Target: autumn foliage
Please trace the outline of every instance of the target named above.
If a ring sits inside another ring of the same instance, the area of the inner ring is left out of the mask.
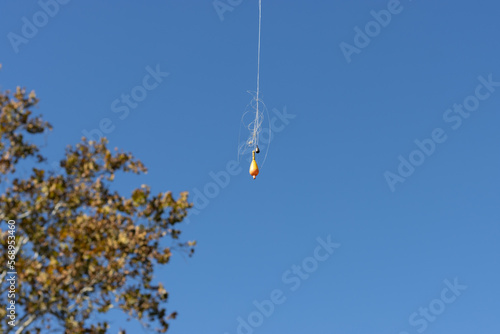
[[[18,274],[16,297],[16,327],[9,326],[6,310],[7,298],[0,298],[0,333],[107,333],[108,322],[93,320],[96,314],[102,320],[111,308],[121,309],[131,317],[138,320],[148,329],[164,333],[168,328],[168,320],[176,316],[176,312],[167,312],[165,304],[169,294],[153,275],[156,266],[168,263],[174,247],[192,254],[195,242],[180,242],[178,226],[190,207],[186,193],[181,193],[177,199],[169,192],[152,195],[148,186],[142,185],[127,196],[112,190],[112,183],[124,173],[146,173],[146,167],[130,154],[108,149],[105,140],[97,143],[84,139],[77,145],[68,147],[57,171],[51,170],[33,139],[51,129],[50,124],[32,114],[32,109],[39,102],[34,94],[19,88],[14,92],[0,92],[0,217],[2,221],[0,256],[0,279],[2,291],[6,291],[7,235],[7,219],[16,220],[16,270]],[[30,167],[28,175],[20,176],[16,168],[20,163]]]

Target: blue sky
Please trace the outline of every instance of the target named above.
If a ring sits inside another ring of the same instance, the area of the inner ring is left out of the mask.
[[[500,48],[496,42],[500,5],[492,1],[427,1],[419,0],[346,2],[332,1],[263,1],[261,91],[275,129],[265,164],[255,182],[248,173],[248,162],[235,163],[241,117],[256,87],[258,6],[256,0],[222,0],[218,4],[227,11],[217,13],[213,1],[161,1],[139,2],[61,1],[59,8],[43,6],[51,1],[1,2],[0,74],[2,90],[21,85],[36,91],[40,101],[38,111],[55,126],[47,141],[46,155],[57,162],[66,145],[78,142],[84,131],[105,131],[111,145],[133,152],[150,170],[146,176],[117,179],[116,187],[125,193],[145,182],[155,191],[190,191],[195,205],[182,237],[199,241],[194,258],[186,259],[179,253],[166,268],[157,268],[156,279],[163,281],[170,294],[168,309],[180,313],[168,332],[182,334],[363,333],[498,333],[500,304],[499,217],[500,123]],[[126,324],[118,312],[110,313],[113,332],[124,325],[131,332],[141,332],[138,323]],[[127,94],[137,99],[126,102]]]

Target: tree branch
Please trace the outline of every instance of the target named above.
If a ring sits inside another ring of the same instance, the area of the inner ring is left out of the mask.
[[[21,334],[25,328],[27,328],[36,318],[37,317],[33,314],[30,314],[26,320],[23,324],[19,326],[15,333],[16,334]]]

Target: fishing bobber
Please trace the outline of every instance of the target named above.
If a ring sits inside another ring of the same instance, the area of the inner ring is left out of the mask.
[[[253,176],[253,179],[256,179],[256,177],[259,173],[258,165],[257,164],[255,158],[255,151],[252,151],[252,160],[249,171],[250,175]]]

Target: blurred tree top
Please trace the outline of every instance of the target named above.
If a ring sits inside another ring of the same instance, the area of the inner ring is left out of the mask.
[[[182,221],[191,206],[184,191],[176,200],[170,192],[151,195],[149,186],[143,185],[126,197],[110,188],[117,172],[146,173],[146,167],[129,153],[108,150],[105,139],[98,143],[82,139],[81,143],[67,148],[59,172],[41,168],[47,165],[39,147],[28,140],[51,129],[51,125],[39,117],[33,117],[31,110],[38,102],[34,92],[29,93],[18,87],[15,92],[0,92],[0,217],[2,221],[0,257],[3,261],[0,267],[0,279],[2,291],[7,292],[8,230],[6,222],[11,219],[16,221],[15,240],[15,268],[17,273],[15,299],[16,313],[15,328],[8,324],[7,305],[9,301],[5,292],[0,300],[0,333],[107,333],[108,325],[106,321],[96,322],[93,318],[114,308],[120,309],[130,317],[139,320],[146,329],[166,333],[169,319],[176,318],[176,312],[167,313],[165,306],[168,296],[163,284],[153,282],[153,267],[169,263],[172,248],[178,248],[192,255],[194,242],[178,242],[180,232],[175,225]],[[30,163],[33,167],[26,177],[20,177],[15,168],[21,162]],[[164,237],[171,240],[171,247],[164,247]]]

